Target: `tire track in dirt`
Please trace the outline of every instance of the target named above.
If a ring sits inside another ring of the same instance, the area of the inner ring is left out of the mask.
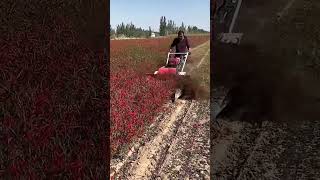
[[[212,159],[211,175],[212,179],[320,179],[320,174],[319,170],[320,166],[320,153],[318,150],[320,147],[320,121],[305,121],[297,123],[287,122],[271,122],[265,121],[260,129],[249,124],[241,122],[231,122],[226,120],[220,130],[220,136],[212,141],[211,159]]]
[[[197,59],[198,61],[197,65],[193,64],[197,62],[192,61],[190,64],[190,61],[187,67],[186,68],[186,72],[187,70],[188,74],[192,75],[192,72],[196,69],[198,69],[210,54],[210,41],[208,41],[204,43],[191,50],[192,53],[191,58],[194,57],[198,57],[194,59]],[[200,56],[201,58],[201,59],[199,58]]]
[[[270,123],[266,124],[259,142],[257,144],[247,162],[244,166],[241,174],[238,179],[255,178],[291,179],[320,179],[320,174],[319,170],[320,166],[320,151],[319,153],[320,144],[319,140],[320,136],[319,129],[320,125],[319,121],[306,121],[296,122]]]
[[[193,52],[201,48],[202,48],[210,43],[210,41],[208,41],[204,43],[200,45],[199,45],[194,48],[191,49],[191,52]]]
[[[156,178],[163,179],[209,179],[209,161],[210,149],[209,136],[210,130],[209,126],[210,116],[209,112],[210,106],[209,101],[194,101],[191,107],[189,112],[181,123],[182,124],[176,135],[176,137],[172,143],[165,160],[157,173],[154,177]]]
[[[210,50],[209,48],[204,56],[197,65],[196,68],[199,68],[202,64],[207,56],[210,55]]]
[[[160,133],[156,135],[154,139],[139,150],[138,160],[133,164],[133,168],[129,170],[130,172],[127,177],[127,179],[146,179],[152,176],[157,167],[157,162],[161,161],[162,157],[166,154],[166,150],[170,145],[170,143],[174,137],[177,129],[178,129],[182,119],[183,119],[189,110],[190,102],[188,106],[186,101],[180,101],[177,106],[173,113],[171,115],[169,119],[164,119],[164,123],[159,127]]]
[[[135,144],[129,153],[130,157],[126,157],[124,161],[116,163],[117,162],[112,163],[118,165],[113,165],[114,172],[112,175],[114,179],[154,179],[157,175],[165,179],[165,169],[173,169],[167,163],[170,158],[172,153],[172,149],[176,148],[178,144],[184,144],[182,143],[172,143],[178,141],[176,139],[182,140],[185,135],[183,131],[192,129],[190,125],[186,123],[190,117],[197,117],[195,116],[190,116],[190,112],[192,115],[197,114],[194,110],[197,109],[198,103],[195,107],[194,103],[186,100],[179,100],[174,104],[167,105],[168,112],[159,115],[141,140]],[[203,159],[209,160],[209,112],[209,105],[207,102],[207,112],[206,120],[202,120],[202,128],[206,127],[206,137],[201,140],[201,146],[205,147],[204,144],[206,144],[207,154]],[[196,55],[203,51],[203,48],[208,48],[209,41],[192,49],[192,52]],[[206,169],[206,177],[209,177],[209,162],[206,160],[206,167],[202,167],[203,171]],[[182,153],[188,149],[190,143],[185,144],[185,146],[180,153],[180,158]],[[183,164],[187,170],[188,168],[188,160]],[[182,126],[187,126],[187,128],[185,127],[181,131]],[[191,131],[190,133],[196,133]],[[198,151],[202,148],[198,148]],[[197,131],[198,134],[201,133]]]
[[[215,131],[216,137],[213,139],[211,139],[211,170],[211,175],[213,179],[236,179],[241,170],[242,165],[246,162],[247,157],[250,155],[251,149],[259,133],[259,131],[253,128],[249,125],[241,122],[225,122],[220,123],[222,127],[210,131]]]

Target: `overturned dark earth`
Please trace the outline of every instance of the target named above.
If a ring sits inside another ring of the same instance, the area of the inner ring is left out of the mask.
[[[211,89],[211,107],[217,116],[211,117],[211,161],[211,179],[320,179],[320,157],[320,130],[320,105],[319,60],[320,24],[316,20],[320,15],[320,3],[312,0],[283,0],[275,2],[267,2],[257,1],[256,3],[244,2],[234,31],[244,33],[241,45],[227,45],[215,41],[212,56],[211,78],[213,78],[213,89]],[[224,101],[225,107],[220,113],[215,112]]]

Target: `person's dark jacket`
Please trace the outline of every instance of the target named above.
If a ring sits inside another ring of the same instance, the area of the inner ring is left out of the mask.
[[[176,53],[183,53],[188,52],[188,51],[190,47],[189,42],[187,37],[185,35],[184,39],[180,40],[179,38],[175,38],[172,43],[170,47],[172,49],[174,46],[176,50]]]

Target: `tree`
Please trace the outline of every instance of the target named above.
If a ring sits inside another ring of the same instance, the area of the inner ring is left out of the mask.
[[[180,30],[185,31],[186,29],[184,23],[182,21],[182,24],[179,29]]]
[[[163,17],[162,15],[160,19],[160,23],[159,32],[160,36],[163,36],[164,35],[163,31],[164,33],[164,28],[163,24],[164,26],[163,21]]]
[[[115,30],[116,29],[113,29],[110,25],[110,37],[114,37],[116,33]]]
[[[117,34],[118,35],[125,34],[125,26],[123,22],[119,25],[118,25],[116,30]]]
[[[188,33],[192,33],[192,29],[190,25],[188,25],[187,30]]]
[[[148,37],[150,33],[151,29],[151,27],[149,27],[149,30],[145,30],[140,27],[138,29],[132,22],[128,24],[124,24],[123,21],[121,24],[117,25],[115,34],[117,35],[115,36],[124,35],[127,37]]]
[[[166,29],[167,25],[166,24],[166,20],[165,16],[161,16],[160,21],[160,26],[159,30],[160,36],[162,36],[166,35]]]
[[[167,29],[166,27],[168,34],[172,34],[177,32],[174,31],[176,31],[175,26],[175,24],[173,20],[168,20]]]
[[[151,37],[152,33],[150,25],[149,27],[149,31],[148,36]]]
[[[167,32],[167,28],[166,17],[164,15],[164,20],[163,24],[164,22],[163,28],[164,26],[164,35],[165,35],[169,34]]]

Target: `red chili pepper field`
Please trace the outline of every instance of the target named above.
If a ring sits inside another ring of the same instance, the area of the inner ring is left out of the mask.
[[[130,143],[137,137],[143,133],[144,129],[150,125],[158,112],[163,111],[162,106],[169,100],[170,96],[174,89],[175,82],[172,80],[163,81],[147,77],[144,73],[152,73],[160,67],[164,65],[169,47],[173,39],[171,36],[167,38],[145,39],[119,40],[111,41],[110,60],[111,69],[110,67],[111,103],[111,150],[113,155]],[[193,48],[209,40],[209,36],[190,36],[191,48]]]
[[[103,94],[103,86],[107,80],[105,76],[107,69],[103,64],[102,58],[95,57],[93,53],[78,41],[79,36],[64,19],[56,19],[51,22],[51,26],[45,25],[34,26],[30,29],[23,30],[1,36],[0,41],[0,169],[0,179],[103,179],[106,175],[106,170],[107,142],[103,136],[102,121],[107,116],[98,116],[106,113],[106,100]]]

